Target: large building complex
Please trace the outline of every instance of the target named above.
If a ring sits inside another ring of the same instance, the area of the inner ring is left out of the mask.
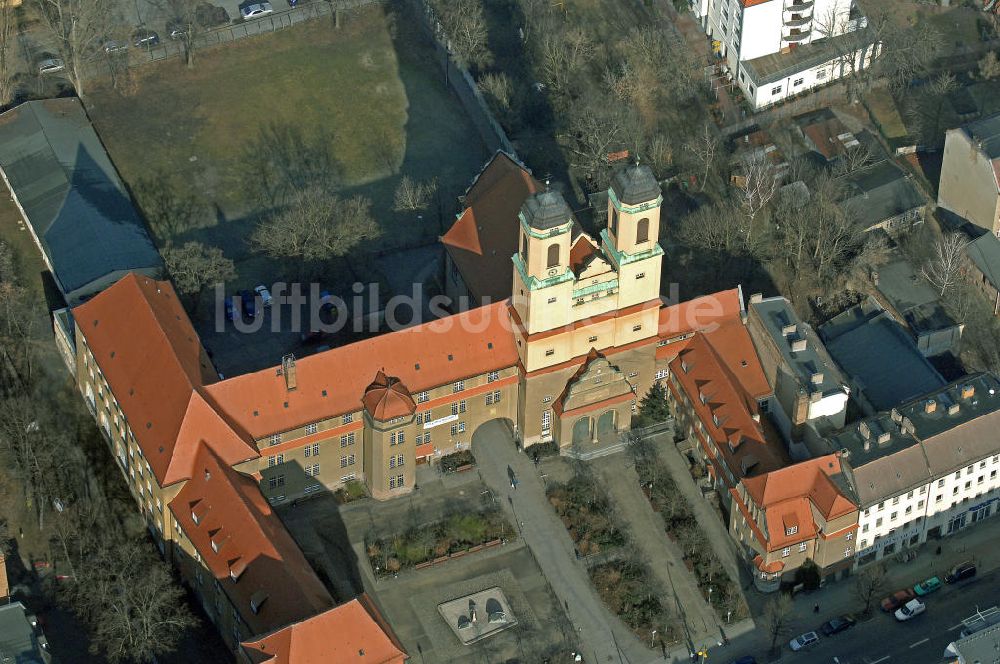
[[[763,108],[848,75],[869,65],[878,48],[865,32],[867,22],[850,0],[692,0],[692,9],[701,20],[703,28],[712,40],[714,52],[724,59],[730,73],[754,109]]]

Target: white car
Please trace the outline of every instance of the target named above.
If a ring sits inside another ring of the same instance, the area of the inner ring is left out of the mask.
[[[793,651],[798,651],[803,649],[818,642],[819,636],[816,632],[812,631],[798,636],[790,641],[789,646]]]
[[[926,611],[926,605],[917,599],[912,599],[894,613],[895,617],[898,621],[906,621]]]
[[[242,6],[240,9],[241,15],[245,20],[259,18],[267,15],[273,13],[272,5],[268,2],[259,3]]]
[[[273,302],[273,298],[269,291],[267,287],[263,285],[259,285],[254,288],[255,293],[261,298],[263,306],[267,307],[271,306]]]
[[[47,58],[38,62],[38,73],[44,75],[64,71],[65,67],[64,61],[58,58]]]

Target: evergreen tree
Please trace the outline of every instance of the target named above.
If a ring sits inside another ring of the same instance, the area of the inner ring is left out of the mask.
[[[666,388],[657,380],[651,387],[645,397],[640,401],[638,417],[636,419],[636,427],[643,427],[662,422],[668,419],[671,415],[669,406],[666,399]]]

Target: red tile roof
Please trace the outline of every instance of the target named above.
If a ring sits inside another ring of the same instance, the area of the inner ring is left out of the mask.
[[[366,594],[358,598],[322,613],[267,635],[242,643],[244,650],[254,664],[401,664],[406,661],[406,654]]]
[[[371,385],[366,388],[362,403],[370,415],[377,421],[386,421],[396,417],[402,417],[410,415],[415,411],[416,405],[411,395],[404,385],[396,377],[388,376],[380,369]]]
[[[332,606],[333,600],[313,571],[298,547],[262,494],[255,480],[234,470],[206,445],[200,445],[194,457],[194,474],[169,504],[170,510],[212,574],[240,613],[253,634],[264,633],[323,611]],[[250,607],[251,597],[260,604],[255,614]]]
[[[659,320],[659,335],[663,340],[700,330],[710,330],[726,320],[736,320],[740,318],[742,306],[740,290],[737,288],[700,297],[677,304],[663,306],[660,311]]]
[[[458,268],[470,292],[479,299],[487,297],[494,302],[508,298],[511,293],[513,268],[511,258],[518,250],[518,212],[529,195],[544,188],[524,167],[503,152],[498,152],[485,167],[466,194],[465,209],[458,219],[441,239],[446,249]]]
[[[190,476],[190,464],[199,443],[206,440],[230,465],[258,456],[253,446],[236,434],[202,396],[204,387],[218,378],[172,286],[166,282],[130,273],[96,296],[73,310],[74,319],[121,408],[142,451],[160,485],[165,486]]]
[[[372,338],[296,360],[297,388],[289,393],[283,377],[272,368],[231,378],[206,388],[213,401],[232,421],[256,439],[342,414],[361,410],[363,396],[372,376],[382,367],[403,382],[412,394],[491,371],[516,366],[518,359],[506,302],[499,302],[428,323]]]
[[[813,508],[827,521],[847,515],[858,509],[838,488],[830,476],[843,473],[840,457],[834,453],[788,466],[765,474],[743,479],[743,484],[751,500],[764,511],[767,527],[767,549],[771,551],[816,537],[819,529],[813,517]],[[794,525],[798,529],[794,534],[787,534],[786,525]]]

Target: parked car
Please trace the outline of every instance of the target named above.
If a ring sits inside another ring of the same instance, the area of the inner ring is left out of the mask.
[[[63,60],[55,57],[47,57],[38,61],[38,73],[41,75],[45,75],[60,72],[65,70],[65,64]]]
[[[812,631],[796,637],[789,642],[789,647],[794,651],[799,651],[818,642],[819,636],[816,632]]]
[[[103,49],[106,54],[111,54],[124,52],[128,49],[128,45],[126,42],[115,40],[106,40],[103,45]]]
[[[234,321],[236,317],[234,302],[233,298],[230,296],[226,296],[224,299],[224,304],[225,316],[227,320]]]
[[[895,611],[895,618],[899,621],[906,621],[926,611],[926,605],[918,599],[912,599],[902,607]]]
[[[912,589],[903,589],[896,592],[882,600],[881,605],[881,609],[887,613],[892,612],[904,605],[909,601],[915,598],[916,595]]]
[[[145,28],[140,28],[133,34],[132,41],[133,45],[138,48],[150,48],[159,44],[160,38],[156,32]]]
[[[249,20],[263,17],[274,12],[272,6],[269,2],[261,2],[252,4],[244,5],[240,7],[240,13],[244,20]]]
[[[259,285],[254,288],[255,293],[261,298],[262,303],[264,307],[270,307],[273,302],[273,298],[270,293],[268,288],[263,285]]]
[[[288,0],[289,7],[294,8],[298,5],[297,4],[298,0]]]
[[[945,577],[945,582],[951,584],[974,577],[976,575],[977,571],[976,565],[971,561],[967,561],[955,566]]]
[[[922,597],[927,595],[941,588],[942,584],[941,580],[936,576],[927,579],[915,585],[913,589],[917,596]]]
[[[250,292],[249,290],[241,290],[239,293],[244,314],[252,318],[256,317],[257,313],[255,294]]]
[[[183,38],[188,32],[188,26],[186,22],[178,18],[174,18],[166,23],[166,33],[171,40],[178,40]]]
[[[855,625],[856,621],[853,616],[847,615],[842,615],[828,621],[821,626],[822,633],[826,636],[831,636],[846,630]]]

